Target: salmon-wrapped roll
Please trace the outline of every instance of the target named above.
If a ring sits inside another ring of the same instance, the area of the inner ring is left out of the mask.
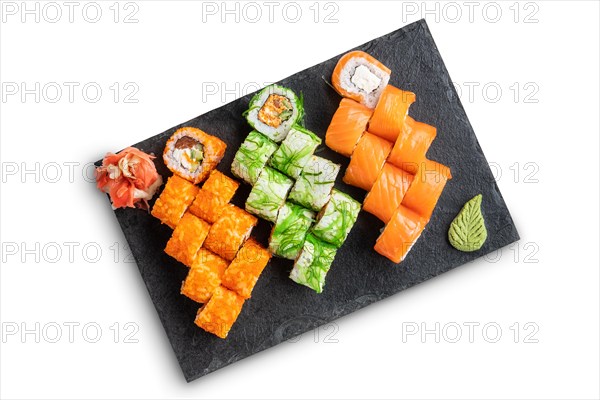
[[[151,214],[165,224],[174,229],[182,217],[185,212],[193,201],[198,192],[199,188],[186,180],[176,175],[172,175],[168,180],[166,185],[153,207]]]
[[[343,96],[354,100],[372,109],[377,105],[382,92],[388,83],[391,72],[386,66],[367,53],[360,51],[351,51],[340,58],[332,74],[332,83],[335,89]]]
[[[218,220],[211,226],[209,233],[204,245],[209,250],[229,261],[233,260],[236,254],[242,245],[250,235],[251,231],[257,222],[257,218],[245,211],[231,204],[227,204]]]
[[[396,210],[401,203],[413,179],[413,175],[386,162],[382,171],[372,188],[366,197],[363,206],[364,210],[376,216],[385,223],[389,221]]]
[[[228,266],[227,261],[202,247],[191,265],[187,276],[182,285],[181,294],[197,302],[202,303],[208,302],[213,293],[220,285],[222,277]]]
[[[360,139],[351,159],[343,179],[345,183],[370,191],[380,173],[387,158],[392,148],[393,144],[390,142],[367,132]]]
[[[257,242],[251,238],[243,245],[230,265],[225,272],[222,278],[222,285],[235,292],[243,298],[246,299],[251,297],[251,293],[261,273],[268,263],[271,257],[271,253],[264,248]]]
[[[444,188],[448,180],[452,178],[448,167],[431,160],[424,160],[421,164],[417,173],[415,176],[402,201],[402,205],[414,211],[428,220],[432,214]]]
[[[428,221],[428,219],[405,207],[400,205],[386,226],[377,240],[374,249],[380,254],[386,257],[396,263],[400,263],[406,256],[421,234]]]
[[[360,138],[367,129],[367,125],[372,115],[373,111],[365,106],[351,99],[343,98],[338,108],[333,117],[327,130],[325,139],[326,145],[336,152],[348,157],[351,156]]]
[[[217,170],[213,170],[207,180],[206,180],[201,188],[218,196],[226,203],[230,202],[233,197],[239,186],[239,183],[233,179],[228,177],[219,171]]]
[[[163,159],[167,167],[174,173],[196,184],[204,181],[221,160],[226,150],[226,145],[223,141],[216,137],[212,136],[197,128],[191,127],[184,127],[177,130],[167,142],[163,154]]]
[[[419,166],[426,158],[426,154],[431,144],[436,136],[436,128],[432,126],[415,120],[407,115],[402,131],[398,137],[389,156],[388,161],[398,167],[412,174],[416,174]]]
[[[415,94],[411,92],[401,90],[389,84],[383,92],[377,106],[369,123],[369,132],[389,141],[394,142],[400,134],[403,128],[405,120],[407,116],[410,105],[415,102],[416,98]]]
[[[219,218],[225,208],[227,202],[223,200],[220,196],[202,188],[201,188],[189,208],[189,212],[211,224],[215,223]]]
[[[188,212],[186,212],[181,219],[175,228],[165,248],[166,253],[180,262],[189,267],[195,259],[208,234],[210,227],[208,223]]]
[[[245,299],[234,292],[222,286],[217,287],[209,301],[204,306],[199,309],[195,320],[195,324],[206,331],[212,333],[221,338],[225,339],[236,320],[243,306]]]

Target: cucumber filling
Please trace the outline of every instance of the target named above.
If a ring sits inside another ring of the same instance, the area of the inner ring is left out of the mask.
[[[195,173],[201,165],[204,158],[204,146],[197,140],[188,136],[182,136],[175,144],[173,152],[173,158],[179,161],[180,167],[191,173]]]

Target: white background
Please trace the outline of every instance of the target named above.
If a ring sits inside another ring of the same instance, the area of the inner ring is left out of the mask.
[[[252,24],[256,10],[239,5],[239,24],[232,14],[221,24],[221,1],[207,7],[198,2],[136,1],[132,7],[120,4],[117,24],[112,1],[99,3],[103,13],[98,23],[87,22],[82,15],[83,1],[75,10],[71,24],[65,4],[58,2],[63,18],[54,24],[56,10],[39,3],[40,22],[31,14],[21,23],[22,3],[3,4],[0,49],[0,76],[3,86],[0,121],[2,174],[1,199],[1,318],[2,324],[0,394],[3,398],[265,398],[309,397],[382,398],[599,398],[599,386],[598,155],[599,143],[599,7],[597,2],[474,3],[370,2],[300,3],[302,18],[293,24],[294,9],[277,6],[270,23],[266,4],[259,2],[263,20]],[[284,343],[187,385],[135,265],[127,260],[126,243],[105,197],[83,178],[87,163],[217,107],[261,86],[285,77],[420,18],[428,10],[426,18],[453,80],[462,91],[462,101],[522,237],[519,243],[350,315],[315,333],[306,333],[295,343]],[[82,86],[95,82],[103,91],[96,104],[82,96]],[[21,98],[22,82],[30,89],[40,82],[39,103],[33,93]],[[434,330],[438,322],[440,337],[419,334],[423,328]],[[78,83],[71,103],[65,81]],[[125,102],[125,95],[137,87],[136,103]],[[52,104],[56,94],[53,81],[64,89],[60,100]],[[135,10],[136,23],[123,23],[124,17]],[[477,322],[471,344],[467,324]],[[78,323],[70,341],[67,323]],[[95,328],[102,328],[102,336],[94,344]],[[325,15],[332,13],[337,22],[325,23]],[[455,344],[456,326],[461,327],[462,337]],[[233,92],[210,94],[220,86]],[[94,18],[94,9],[87,7],[87,18]],[[492,344],[499,326],[503,335]],[[54,342],[58,324],[63,335]],[[113,83],[121,89],[115,101]],[[73,162],[73,178],[65,162]]]

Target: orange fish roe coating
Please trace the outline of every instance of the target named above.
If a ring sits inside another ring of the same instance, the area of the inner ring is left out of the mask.
[[[201,248],[191,266],[188,274],[182,285],[181,293],[191,299],[200,303],[205,303],[209,300],[213,293],[220,285],[222,276],[228,265],[227,261],[205,249]]]
[[[203,188],[201,188],[192,204],[189,208],[189,212],[211,224],[215,223],[217,221],[224,210],[227,202],[217,195]]]
[[[223,157],[227,146],[222,140],[203,131],[194,127],[183,127],[176,130],[166,143],[163,154],[163,159],[166,165],[173,173],[181,176],[191,181],[196,184],[203,182],[208,176],[211,171],[216,167]],[[199,167],[199,171],[190,172],[177,167],[177,162],[172,157],[173,151],[177,146],[182,137],[188,142],[193,141],[202,145],[203,158]]]
[[[242,297],[247,299],[251,297],[251,293],[261,273],[268,263],[272,254],[253,239],[249,239],[239,251],[227,270],[225,272],[222,278],[222,285],[235,292]]]
[[[233,197],[239,186],[239,183],[231,178],[228,177],[222,173],[217,170],[213,170],[209,177],[203,185],[202,188],[207,191],[211,192],[219,197],[226,203],[230,202]]]
[[[229,261],[233,260],[236,254],[242,245],[250,235],[253,228],[257,223],[258,219],[244,210],[231,204],[227,204],[220,217],[212,226],[204,244],[206,248]]]
[[[217,287],[209,301],[204,306],[199,309],[195,320],[195,324],[206,331],[214,334],[221,338],[226,338],[232,326],[235,322],[241,310],[245,300],[240,296],[234,292],[222,286]]]
[[[210,228],[209,224],[191,213],[186,212],[181,219],[175,228],[165,248],[166,253],[180,262],[187,266],[191,265],[208,234]]]
[[[151,214],[165,224],[174,229],[187,209],[193,201],[198,192],[199,188],[190,182],[176,175],[172,175],[168,180],[163,191],[157,199],[152,209]]]

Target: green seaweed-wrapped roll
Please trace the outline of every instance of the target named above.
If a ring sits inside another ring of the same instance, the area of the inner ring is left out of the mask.
[[[278,211],[284,204],[287,196],[294,182],[289,178],[277,171],[269,167],[265,167],[260,174],[246,201],[245,207],[247,211],[271,222],[276,222]]]
[[[325,283],[326,275],[330,268],[334,260],[337,251],[336,247],[320,240],[311,234],[308,234],[306,240],[290,274],[290,278],[296,282],[313,289],[318,293],[322,293]]]
[[[306,236],[314,220],[315,214],[311,211],[295,204],[286,202],[279,212],[276,223],[272,230],[269,245],[269,250],[274,254],[281,257],[293,260],[296,258],[302,249]]]
[[[313,155],[304,168],[302,173],[296,182],[287,200],[289,200],[315,211],[320,211],[325,205],[329,199],[330,194],[334,186],[335,180],[340,170],[340,165],[336,164],[329,160]]]
[[[285,139],[292,126],[301,120],[304,112],[302,99],[297,97],[293,91],[287,88],[276,85],[271,85],[258,92],[250,101],[249,108],[244,114],[248,122],[252,127],[272,140],[278,143]]]
[[[231,168],[233,175],[254,186],[258,177],[265,166],[268,160],[277,149],[277,145],[271,140],[257,131],[252,131],[241,145],[234,158]]]
[[[348,195],[333,188],[329,201],[321,211],[317,218],[317,222],[311,232],[320,239],[337,247],[341,247],[350,231],[355,223],[361,208],[361,204]]]
[[[276,169],[295,179],[299,177],[304,167],[308,163],[317,147],[322,143],[321,139],[312,132],[299,126],[293,126],[286,138],[275,152],[269,161],[270,165]]]

